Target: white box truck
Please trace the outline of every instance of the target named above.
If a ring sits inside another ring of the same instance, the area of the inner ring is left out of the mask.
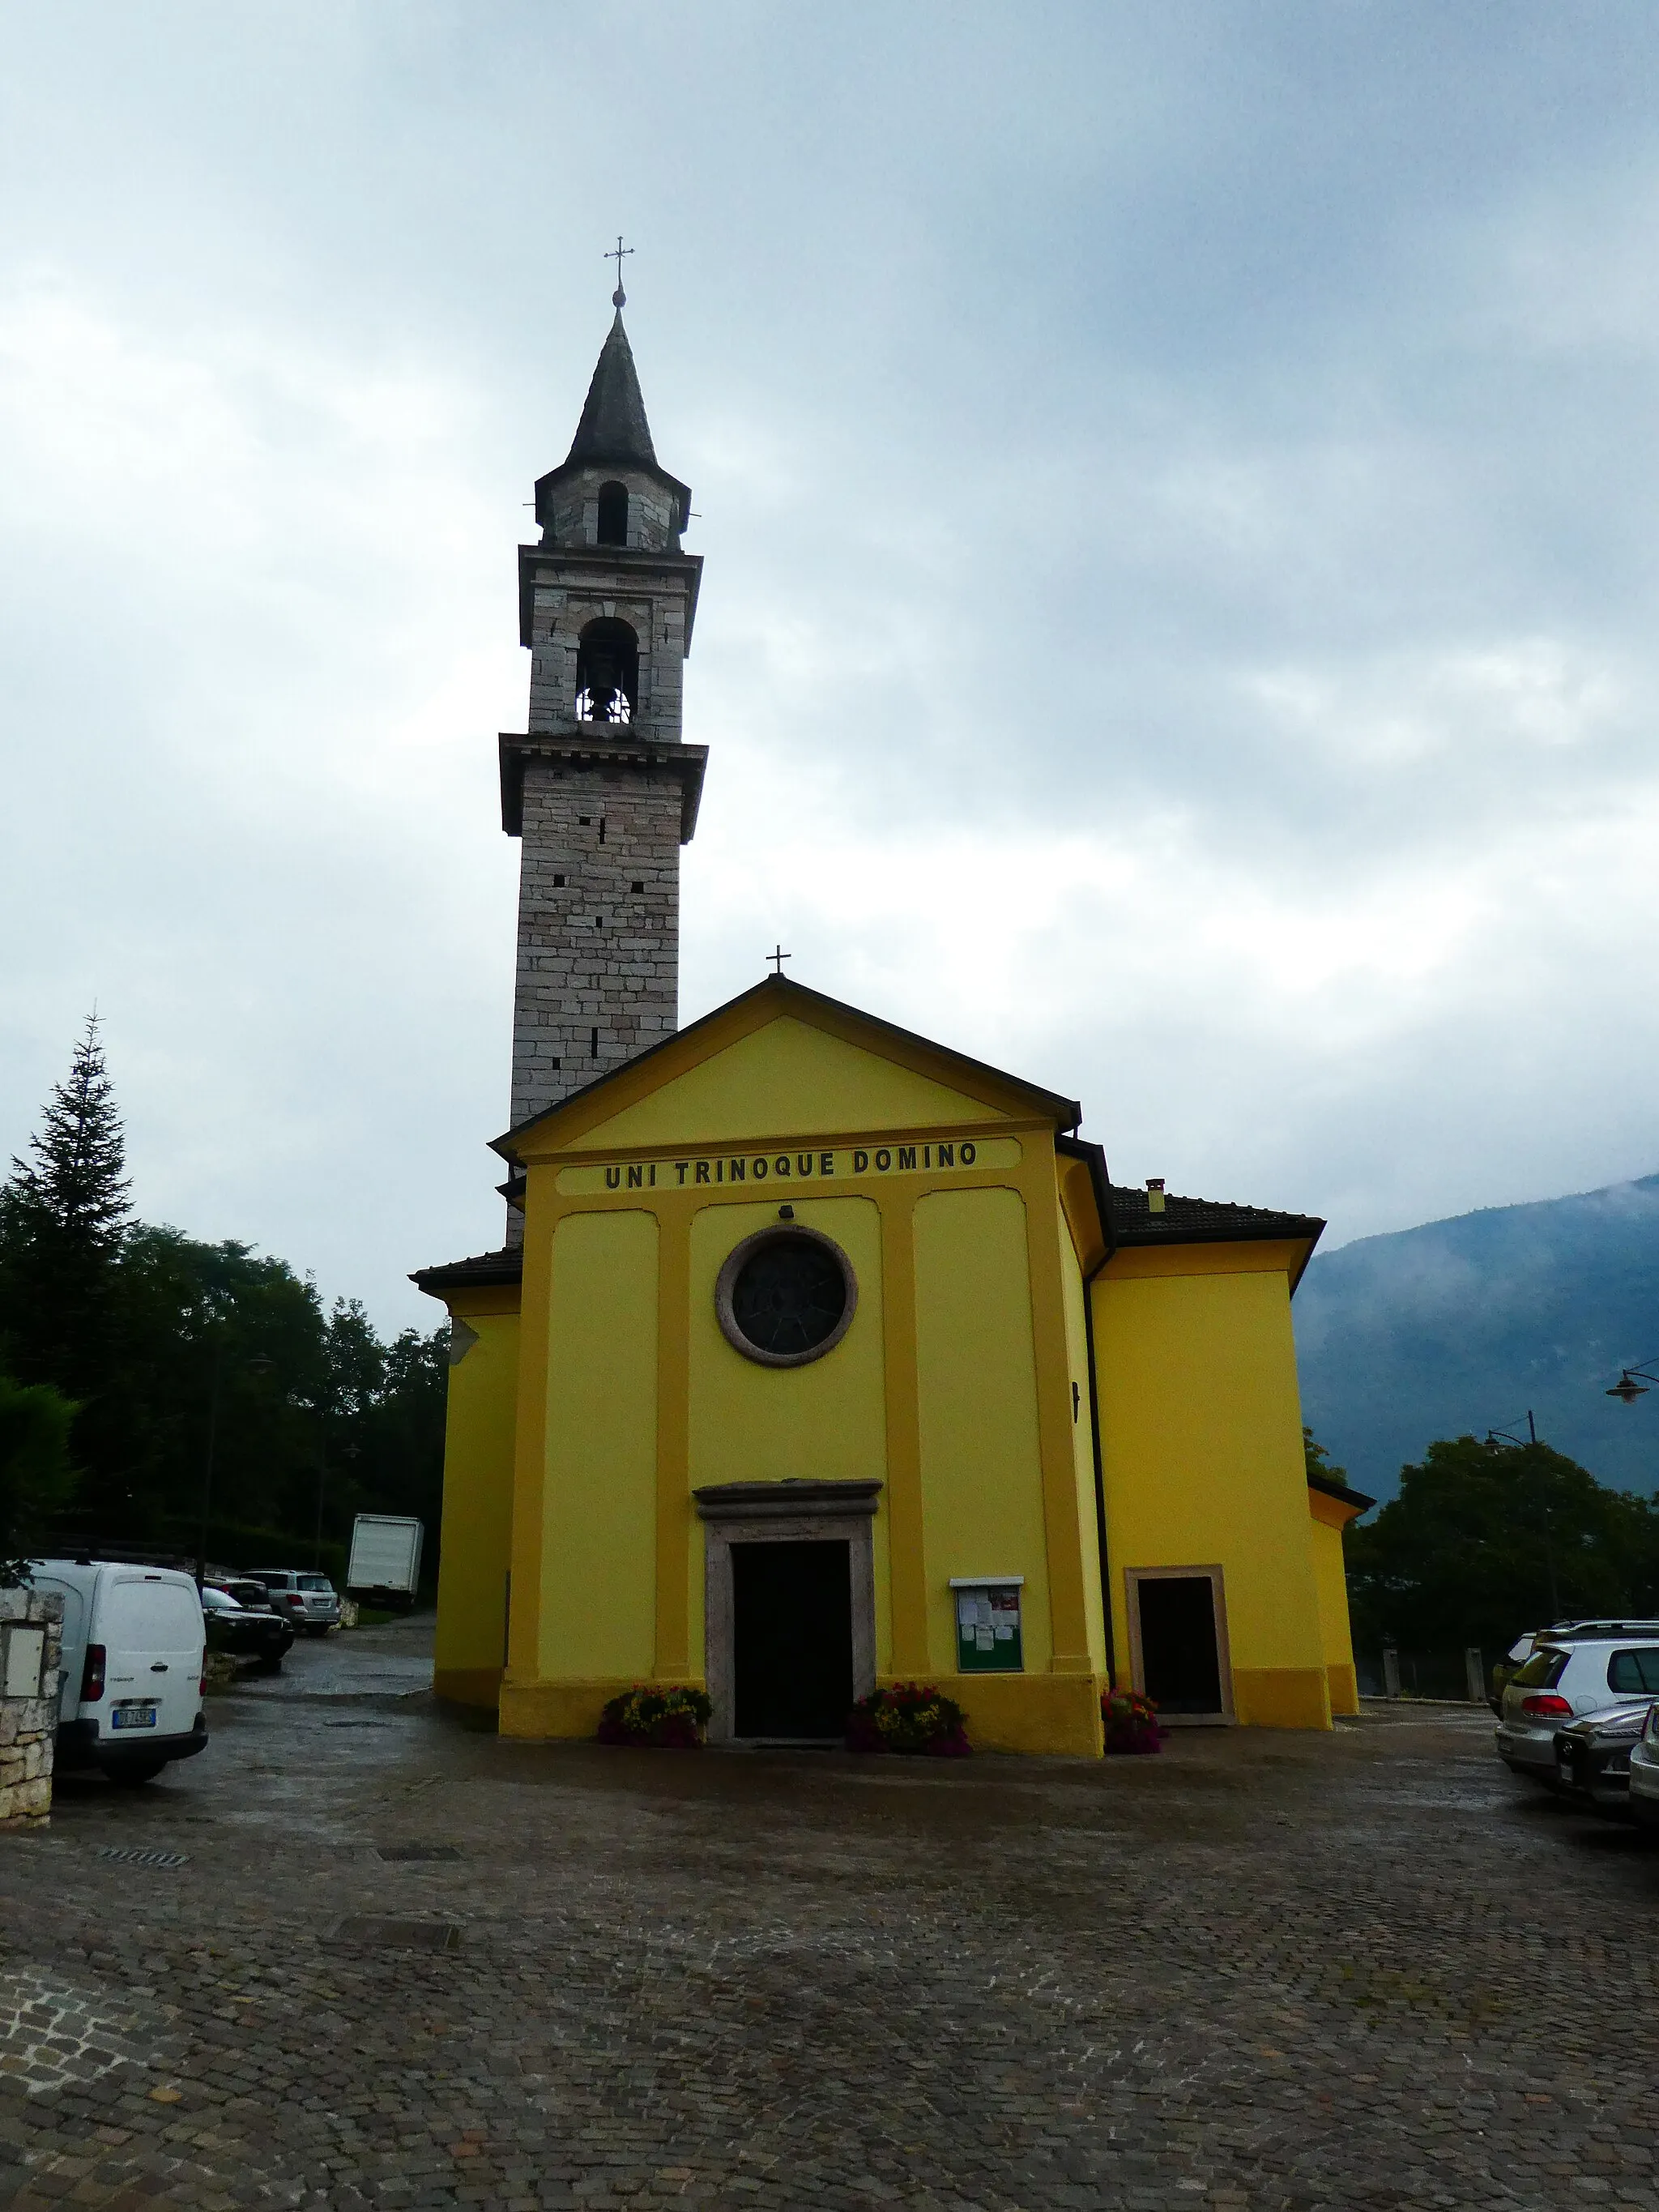
[[[356,1517],[347,1575],[347,1588],[351,1592],[386,1598],[406,1605],[412,1604],[418,1589],[424,1526],[418,1519],[362,1513]]]

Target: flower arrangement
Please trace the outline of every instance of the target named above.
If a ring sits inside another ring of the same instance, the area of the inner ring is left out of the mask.
[[[1107,1753],[1154,1753],[1160,1750],[1162,1732],[1158,1719],[1157,1704],[1139,1692],[1121,1689],[1107,1689],[1101,1699]]]
[[[846,1732],[847,1749],[856,1752],[888,1752],[951,1757],[967,1756],[970,1752],[963,1708],[933,1686],[908,1683],[878,1688],[857,1701],[848,1717]]]
[[[657,1686],[639,1684],[608,1701],[603,1708],[596,1739],[602,1743],[676,1748],[701,1748],[713,1706],[706,1692],[693,1686]]]

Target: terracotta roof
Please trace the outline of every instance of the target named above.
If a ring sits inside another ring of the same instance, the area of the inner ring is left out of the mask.
[[[597,362],[581,416],[565,466],[586,464],[632,464],[656,470],[658,465],[631,349],[618,309]]]
[[[1117,1245],[1141,1245],[1164,1243],[1227,1242],[1297,1238],[1316,1240],[1326,1224],[1322,1219],[1227,1201],[1218,1201],[1168,1194],[1162,1213],[1152,1213],[1146,1190],[1114,1185],[1110,1187],[1113,1236]]]
[[[522,1279],[522,1248],[509,1247],[414,1272],[409,1278],[422,1292],[440,1296],[446,1289],[518,1284]]]

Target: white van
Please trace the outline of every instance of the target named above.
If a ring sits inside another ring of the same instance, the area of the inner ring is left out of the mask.
[[[63,1653],[56,1761],[59,1771],[94,1765],[118,1783],[137,1785],[154,1778],[170,1760],[193,1755],[208,1742],[204,1700],[204,1625],[200,1597],[192,1577],[180,1571],[130,1564],[54,1559],[32,1563],[33,1586],[64,1597]]]

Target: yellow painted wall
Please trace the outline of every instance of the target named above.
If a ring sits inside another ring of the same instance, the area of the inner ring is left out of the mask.
[[[703,1552],[690,1490],[730,1481],[886,1480],[880,1211],[872,1200],[855,1197],[813,1200],[794,1197],[794,1220],[833,1238],[849,1255],[860,1288],[854,1320],[842,1342],[823,1358],[795,1368],[775,1369],[745,1358],[726,1341],[715,1318],[714,1286],[720,1267],[736,1243],[778,1220],[777,1202],[724,1204],[701,1208],[691,1223],[689,1480],[685,1510],[695,1524],[690,1554],[690,1650],[700,1656],[703,1650]],[[878,1671],[891,1649],[885,1490],[878,1499],[873,1534]]]
[[[495,1310],[479,1310],[479,1304],[458,1297],[452,1314],[477,1337],[448,1371],[441,1555],[434,1651],[434,1685],[439,1695],[494,1707],[504,1662],[507,1580],[510,1559],[515,1408],[520,1324],[515,1292],[495,1292],[481,1302]]]
[[[1096,1674],[1106,1674],[1106,1638],[1101,1586],[1093,1438],[1095,1411],[1091,1396],[1083,1268],[1063,1222],[1060,1243],[1067,1361],[1075,1393],[1073,1442],[1079,1522],[1083,1550],[1089,1652]]]
[[[915,1223],[918,1392],[921,1483],[925,1518],[929,1657],[935,1671],[954,1673],[957,1650],[951,1576],[1023,1574],[1023,1642],[1026,1673],[1044,1673],[1052,1653],[1024,1206],[1017,1191],[993,1188],[929,1193],[916,1204]]]
[[[1103,1445],[1121,1678],[1130,1679],[1126,1570],[1176,1565],[1223,1566],[1237,1718],[1249,1724],[1328,1727],[1325,1652],[1311,1551],[1288,1276],[1281,1266],[1249,1270],[1248,1247],[1218,1248],[1217,1272],[1207,1272],[1209,1247],[1157,1253],[1158,1272],[1139,1272],[1133,1250],[1112,1261],[1093,1286]]]
[[[739,1146],[746,1136],[783,1139],[833,1130],[861,1131],[965,1122],[970,1128],[1003,1118],[981,1101],[797,1019],[784,1018],[769,1023],[570,1141],[570,1149],[577,1152],[659,1146]]]
[[[649,1212],[615,1211],[567,1215],[554,1230],[549,1316],[545,1501],[538,1664],[544,1678],[644,1678],[653,1669],[655,1630],[657,1222]]]
[[[1333,1713],[1352,1714],[1359,1711],[1346,1579],[1342,1522],[1351,1516],[1339,1510],[1329,1517],[1319,1509],[1334,1504],[1310,1489],[1309,1494],[1311,1555],[1317,1592],[1322,1640]]]

